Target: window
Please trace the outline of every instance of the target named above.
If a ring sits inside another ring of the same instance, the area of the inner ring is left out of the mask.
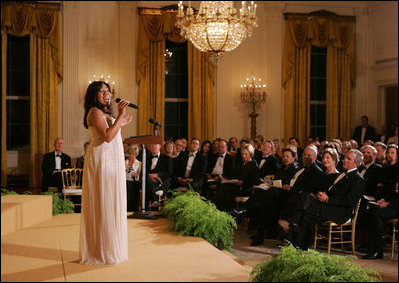
[[[7,185],[10,187],[27,187],[29,177],[27,173],[29,164],[30,142],[30,62],[30,42],[29,36],[19,37],[7,35],[7,57],[6,78],[7,82],[6,87],[6,126],[7,138],[6,142],[7,148],[7,166],[11,174],[7,176]]]
[[[181,43],[175,43],[166,39],[165,50],[166,48],[165,57],[165,125],[164,131],[165,137],[173,137],[174,139],[182,137],[187,137],[188,133],[188,74],[187,51],[187,42]]]
[[[321,48],[312,46],[311,55],[310,85],[310,120],[311,136],[313,137],[318,136],[323,141],[326,137],[326,52],[327,48]]]

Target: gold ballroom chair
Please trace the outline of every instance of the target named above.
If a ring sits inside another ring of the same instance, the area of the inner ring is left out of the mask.
[[[61,172],[62,176],[63,188],[62,192],[65,200],[68,196],[73,195],[77,195],[81,196],[82,192],[82,187],[83,169],[79,168],[69,168],[67,169],[63,169]],[[81,206],[81,201],[80,203],[74,204],[76,206]]]
[[[392,226],[392,236],[391,253],[391,258],[395,257],[394,256],[395,249],[397,249],[397,242],[398,242],[396,238],[396,234],[398,230],[397,231],[398,218],[396,218],[394,219],[388,220],[388,224],[389,222]]]
[[[327,254],[330,254],[331,249],[331,245],[336,244],[341,244],[342,251],[345,252],[344,244],[349,243],[351,244],[353,255],[356,256],[355,247],[355,234],[356,224],[361,200],[360,198],[355,207],[353,215],[347,222],[341,225],[336,224],[332,221],[328,221],[321,223],[315,223],[314,228],[314,243],[313,247],[316,251],[317,245],[317,240],[328,240]],[[328,232],[327,236],[320,234],[320,230],[327,230],[328,228]],[[350,233],[350,240],[344,240],[344,232],[346,236],[346,234]]]

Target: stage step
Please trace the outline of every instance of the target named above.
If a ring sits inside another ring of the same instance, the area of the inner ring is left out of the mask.
[[[1,197],[1,236],[32,226],[41,222],[50,220],[52,217],[52,195],[6,195]]]

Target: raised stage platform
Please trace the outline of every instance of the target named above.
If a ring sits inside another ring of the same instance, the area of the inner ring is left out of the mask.
[[[248,281],[251,268],[235,258],[230,253],[219,250],[201,238],[180,236],[175,232],[169,231],[167,219],[161,218],[157,220],[128,219],[129,261],[123,263],[116,266],[91,266],[79,264],[79,240],[80,214],[65,214],[54,216],[49,220],[18,229],[3,235],[3,196],[2,199],[2,227],[1,250],[1,282],[30,281],[78,281],[82,282],[97,281],[105,282],[132,281],[161,281],[165,282],[178,281],[226,281],[234,282]],[[27,212],[34,218],[37,212],[33,209]],[[10,223],[12,215],[8,213],[6,221]],[[32,201],[31,196],[25,196],[27,202]]]

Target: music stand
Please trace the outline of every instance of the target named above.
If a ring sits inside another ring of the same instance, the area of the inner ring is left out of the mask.
[[[142,144],[143,149],[142,162],[142,202],[141,211],[137,211],[133,213],[134,214],[128,216],[128,218],[145,219],[152,219],[154,220],[158,218],[150,212],[146,212],[145,209],[145,194],[146,172],[146,150],[145,145],[148,144],[162,144],[162,138],[159,136],[149,135],[145,135],[143,136],[138,136],[127,138],[124,141],[125,143],[130,144]]]

